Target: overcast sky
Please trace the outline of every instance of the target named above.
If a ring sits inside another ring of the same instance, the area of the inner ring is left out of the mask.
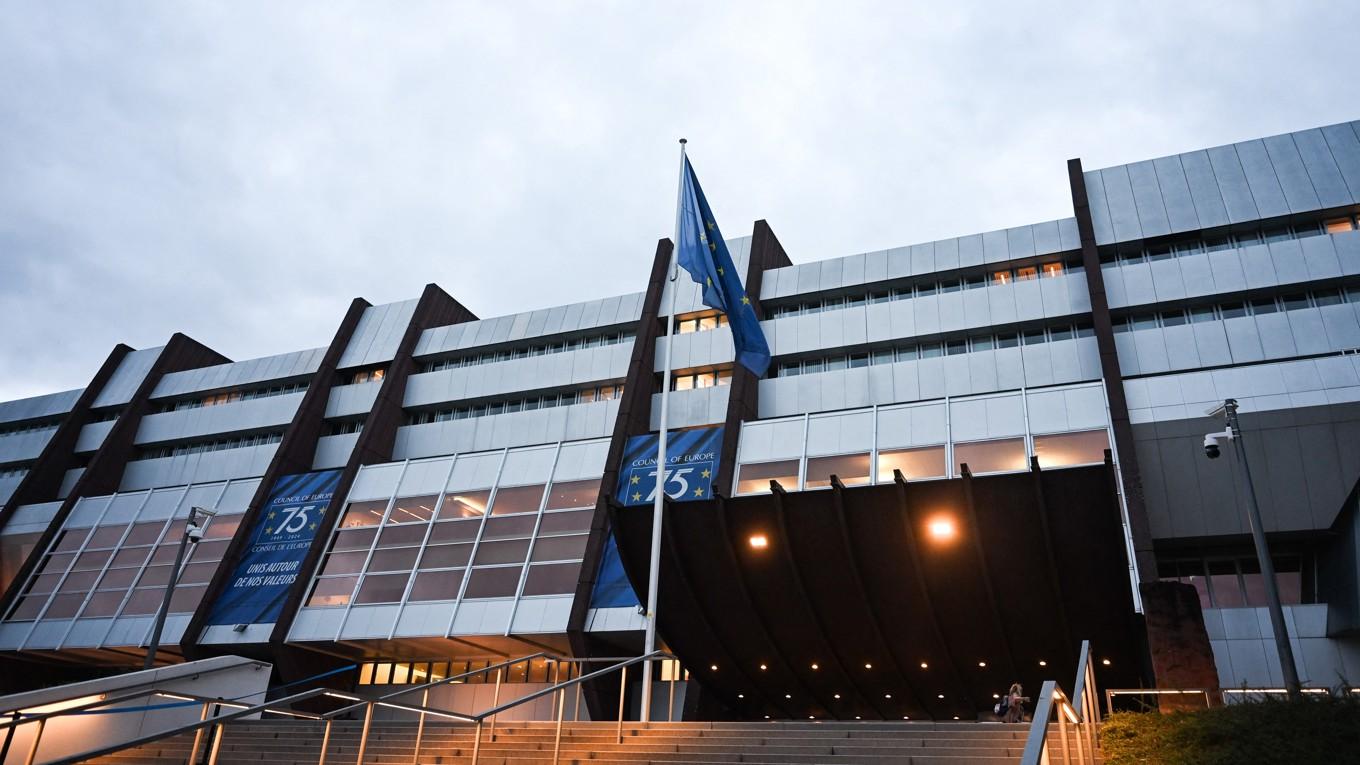
[[[482,317],[643,289],[655,242],[673,228],[678,136],[688,137],[692,158],[726,237],[749,234],[753,219],[767,218],[795,263],[1070,216],[1065,160],[1080,156],[1090,169],[1360,117],[1353,15],[1326,3],[1122,3],[1107,9],[992,2],[882,3],[420,3],[4,2],[0,32],[0,400],[83,386],[116,342],[149,348],[180,330],[237,360],[327,344],[351,297],[380,303],[411,298],[433,280]]]

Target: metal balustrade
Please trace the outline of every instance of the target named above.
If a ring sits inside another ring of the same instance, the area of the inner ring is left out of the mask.
[[[1083,640],[1072,695],[1068,696],[1053,680],[1045,681],[1037,699],[1029,733],[1021,760],[1022,765],[1039,765],[1053,760],[1048,751],[1050,718],[1057,716],[1063,761],[1067,765],[1073,762],[1071,751],[1075,748],[1077,762],[1083,765],[1097,762],[1098,737],[1097,728],[1100,721],[1100,710],[1093,669],[1090,660],[1090,642]],[[1075,731],[1075,747],[1071,743]]]

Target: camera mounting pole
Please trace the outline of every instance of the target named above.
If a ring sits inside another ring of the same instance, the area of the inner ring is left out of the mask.
[[[215,515],[215,511],[194,506],[190,508],[183,535],[178,546],[175,560],[172,567],[161,605],[157,612],[151,637],[144,663],[144,669],[148,670],[153,668],[166,618],[170,607],[176,583],[182,569],[187,547],[198,543],[202,537],[203,530],[199,523],[199,516],[203,516],[205,520]]]
[[[1248,520],[1262,578],[1264,583],[1268,609],[1285,687],[1290,699],[1296,699],[1301,696],[1300,683],[1280,599],[1274,566],[1264,533],[1261,516],[1237,414],[1238,405],[1236,399],[1225,399],[1221,410],[1233,435],[1232,440],[1245,474],[1249,502]],[[1220,410],[1216,409],[1212,414],[1217,414]]]

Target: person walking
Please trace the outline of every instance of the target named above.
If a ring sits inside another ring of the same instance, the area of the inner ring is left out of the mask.
[[[1023,704],[1030,699],[1023,695],[1023,688],[1019,682],[1015,682],[1010,687],[1007,693],[1007,706],[1004,721],[1008,723],[1018,723],[1023,722],[1024,716]]]

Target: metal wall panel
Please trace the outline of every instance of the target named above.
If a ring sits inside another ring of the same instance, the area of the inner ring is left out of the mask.
[[[1230,222],[1234,223],[1257,219],[1262,217],[1258,210],[1236,149],[1232,146],[1222,146],[1206,150]]]
[[[0,403],[0,423],[48,417],[69,412],[84,389],[77,389],[10,401]]]
[[[1322,207],[1312,181],[1296,146],[1292,135],[1279,135],[1262,139],[1269,159],[1290,210],[1295,213],[1315,210]]]
[[[90,406],[97,409],[102,407],[123,405],[129,402],[159,356],[164,347],[152,348],[132,351],[124,357],[113,374]]]
[[[1143,238],[1168,234],[1172,231],[1154,163],[1149,160],[1128,165],[1127,170]]]

